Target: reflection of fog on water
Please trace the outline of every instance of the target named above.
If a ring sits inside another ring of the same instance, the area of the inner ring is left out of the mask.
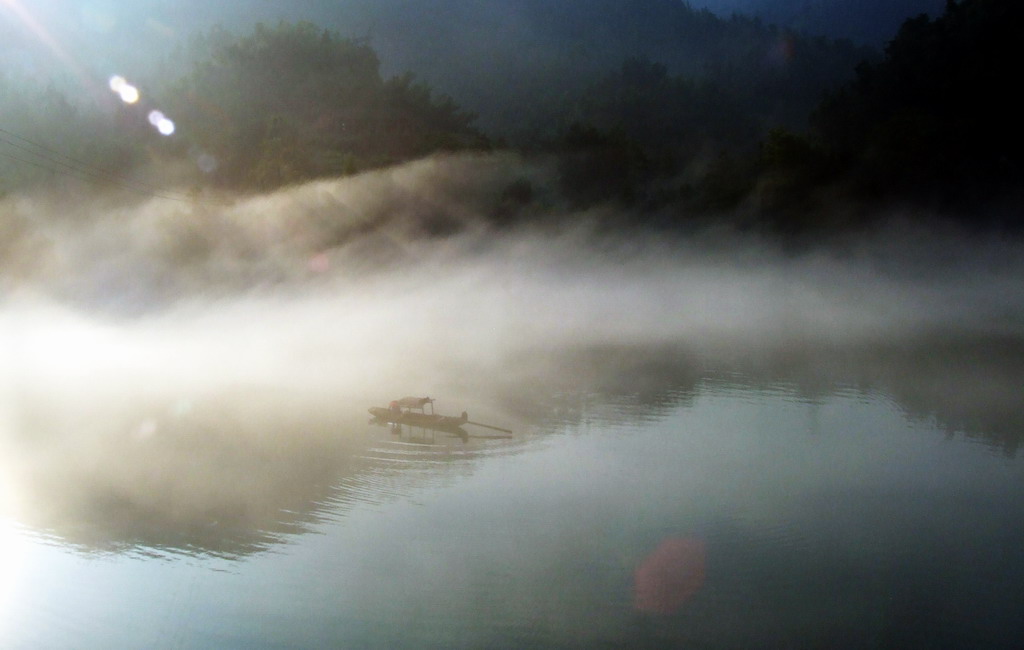
[[[66,542],[89,549],[213,554],[231,557],[259,551],[344,513],[351,504],[388,501],[426,482],[446,481],[473,470],[474,462],[492,453],[517,453],[530,448],[530,440],[584,425],[600,427],[653,424],[707,392],[727,390],[760,393],[781,387],[791,399],[819,400],[837,392],[887,397],[897,402],[910,417],[931,418],[951,434],[974,437],[1014,455],[1024,426],[1015,387],[1023,380],[1017,344],[978,341],[971,345],[934,343],[919,349],[791,350],[753,364],[714,365],[713,360],[663,348],[576,351],[546,358],[551,374],[535,374],[533,383],[523,384],[500,377],[478,386],[507,424],[515,422],[517,433],[513,440],[493,440],[477,433],[467,438],[408,426],[399,431],[369,424],[364,401],[249,386],[188,399],[162,399],[142,389],[77,401],[44,393],[21,394],[4,437],[4,469],[23,521]]]
[[[210,402],[147,403],[143,396],[125,393],[126,405],[111,403],[89,406],[63,404],[43,397],[22,401],[18,417],[19,431],[7,456],[18,460],[13,470],[20,480],[21,510],[29,521],[71,542],[106,549],[141,547],[156,549],[169,547],[230,554],[258,548],[280,534],[301,530],[310,518],[311,505],[323,498],[336,471],[342,448],[339,442],[329,440],[322,418],[303,421],[299,432],[287,431],[299,422],[284,404],[268,404],[264,394],[251,401],[223,395]]]
[[[1024,437],[1024,414],[1019,407],[1019,386],[1024,385],[1024,340],[1008,337],[949,338],[936,336],[911,342],[897,341],[887,344],[841,346],[791,345],[738,352],[732,350],[713,355],[697,354],[684,347],[619,346],[577,350],[545,359],[544,366],[572,367],[575,373],[568,382],[563,374],[543,391],[505,386],[509,409],[533,420],[557,425],[593,421],[605,424],[636,424],[659,419],[673,409],[688,405],[701,393],[726,389],[763,392],[777,390],[798,399],[819,400],[838,393],[882,397],[899,405],[910,418],[930,419],[950,435],[977,439],[1014,457]]]
[[[368,426],[362,406],[344,400],[324,401],[291,392],[247,387],[194,400],[159,401],[143,394],[125,392],[123,401],[83,405],[57,401],[45,395],[22,399],[15,411],[14,426],[5,435],[5,470],[16,490],[18,514],[36,529],[84,549],[154,553],[210,554],[233,557],[259,551],[343,513],[351,503],[389,501],[427,480],[437,482],[482,451],[476,440],[453,440],[445,436],[413,438]],[[428,466],[431,477],[407,472]]]
[[[430,394],[476,419],[514,428],[520,436],[509,449],[574,423],[652,422],[714,387],[757,390],[780,385],[809,400],[843,390],[885,394],[913,417],[932,418],[952,435],[970,435],[1015,455],[1024,427],[1018,404],[1024,371],[1022,260],[1017,242],[898,230],[792,251],[751,236],[712,234],[613,237],[580,227],[492,231],[479,216],[494,214],[511,183],[531,183],[535,223],[562,210],[547,166],[507,156],[470,156],[433,159],[352,178],[315,183],[227,205],[151,203],[113,208],[104,200],[6,199],[0,205],[0,278],[0,462],[18,518],[63,539],[93,548],[161,548],[232,555],[261,549],[334,513],[339,503],[386,498],[392,480],[420,480],[398,444],[426,443],[367,426],[366,408],[406,394]],[[438,439],[431,466],[472,472],[473,453],[506,442]]]

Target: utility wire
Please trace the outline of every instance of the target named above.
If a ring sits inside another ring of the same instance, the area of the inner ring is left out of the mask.
[[[69,171],[62,171],[37,162],[28,161],[9,154],[5,154],[9,158],[25,163],[32,164],[52,172],[68,175],[75,175],[82,178],[110,183],[134,191],[170,200],[189,201],[186,197],[171,196],[164,193],[158,188],[133,179],[123,177],[102,169],[77,160],[46,146],[19,136],[1,127],[0,132],[39,149],[52,153],[71,162],[69,163],[16,143],[6,138],[0,137],[0,143],[7,145],[65,169]]]
[[[20,163],[31,165],[44,170],[53,172],[58,171],[37,162],[24,159],[3,151],[0,151],[0,155]]]
[[[154,188],[141,184],[133,185],[131,179],[123,180],[108,172],[99,172],[89,168],[82,168],[44,155],[10,141],[4,138],[0,138],[0,144],[4,144],[63,168],[64,170],[55,168],[37,161],[32,161],[0,151],[7,158],[23,163],[33,165],[51,172],[74,176],[87,180],[99,181],[119,186],[135,192],[169,200],[188,201],[186,197],[178,197],[162,194]]]
[[[48,171],[90,180],[113,184],[140,194],[149,195],[167,200],[195,203],[200,201],[183,195],[171,195],[156,187],[135,179],[127,178],[78,160],[47,146],[20,136],[0,126],[0,133],[9,137],[0,137],[0,144],[4,144],[63,168],[68,171],[53,168],[42,163],[22,158],[0,150],[0,154],[14,161],[34,166]],[[10,138],[54,155],[59,159],[14,142]],[[61,158],[70,162],[64,162]]]
[[[78,166],[97,174],[108,177],[115,181],[120,181],[117,175],[74,158],[45,145],[23,137],[16,134],[6,129],[0,128],[0,133],[11,137],[19,141],[55,155],[66,160],[71,161],[75,165],[69,165],[58,160],[52,161],[63,166],[74,168],[74,166]],[[159,191],[159,188],[154,187],[135,179],[127,179],[135,184],[153,191]],[[4,141],[11,145],[42,158],[52,160],[47,156],[31,151],[0,138],[0,141]]]

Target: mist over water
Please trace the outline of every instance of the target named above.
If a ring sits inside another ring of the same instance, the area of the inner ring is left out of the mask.
[[[912,414],[942,419],[954,431],[1008,432],[1007,453],[1015,453],[1024,343],[1021,242],[901,226],[794,249],[766,237],[712,229],[672,235],[601,230],[599,211],[569,220],[550,165],[505,154],[436,157],[381,171],[248,197],[198,197],[196,201],[126,200],[87,195],[7,198],[0,206],[2,289],[0,300],[0,463],[12,496],[0,504],[66,538],[134,543],[176,529],[187,544],[217,548],[203,537],[211,526],[237,528],[233,543],[257,545],[268,529],[276,534],[299,528],[339,475],[366,470],[358,452],[367,444],[352,432],[368,408],[405,394],[429,394],[454,413],[464,408],[524,431],[540,425],[554,396],[598,390],[662,393],[694,389],[709,374],[808,386],[810,392],[836,386],[883,387]],[[530,226],[493,228],[494,216],[529,215]],[[75,526],[99,520],[100,532]],[[527,200],[509,190],[529,186]]]

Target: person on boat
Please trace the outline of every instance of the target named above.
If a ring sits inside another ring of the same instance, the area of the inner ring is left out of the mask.
[[[397,414],[401,412],[400,403],[396,400],[392,400],[389,404],[389,410],[393,413]]]

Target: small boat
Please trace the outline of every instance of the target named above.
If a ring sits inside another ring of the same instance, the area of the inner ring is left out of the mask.
[[[465,433],[460,426],[469,422],[467,412],[463,411],[459,417],[441,415],[434,412],[433,405],[434,400],[428,397],[406,397],[391,402],[388,407],[372,407],[367,409],[377,422],[398,425],[405,425],[438,430],[461,434]]]

